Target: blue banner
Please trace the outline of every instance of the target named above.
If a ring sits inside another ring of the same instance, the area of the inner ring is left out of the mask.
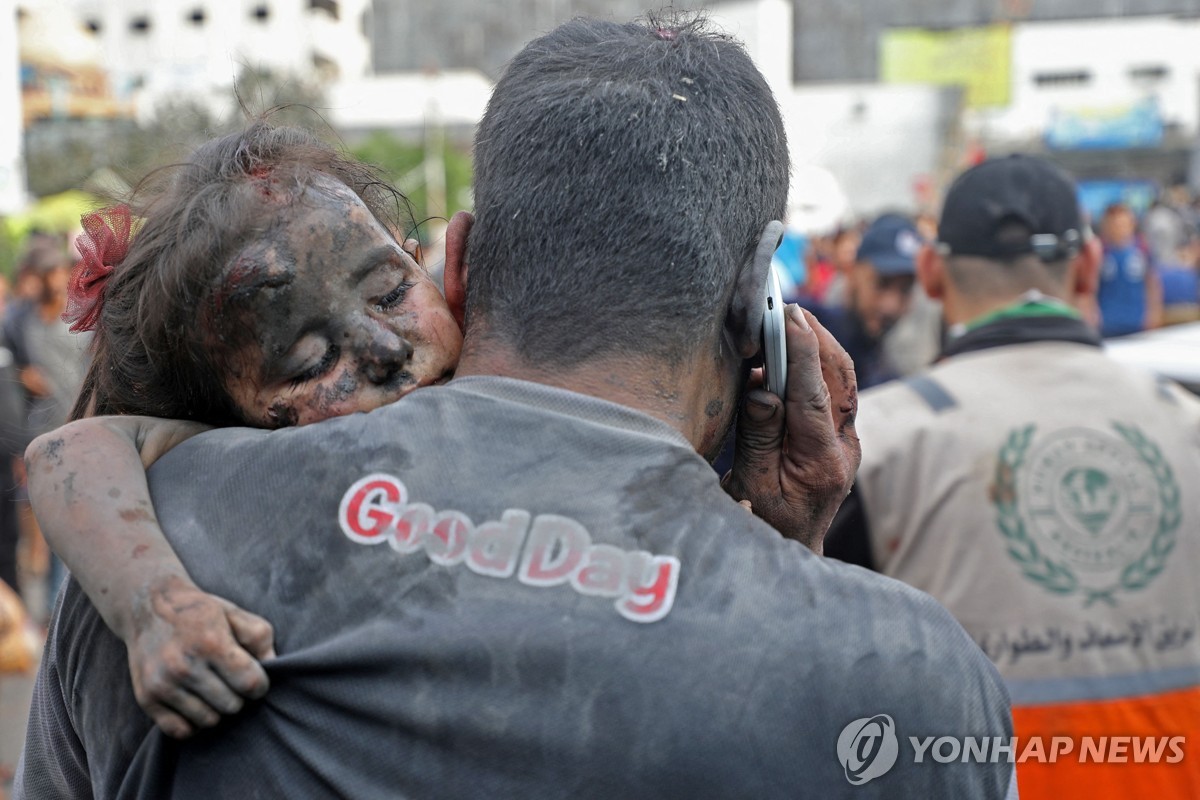
[[[1163,138],[1164,125],[1155,98],[1149,98],[1134,105],[1119,109],[1067,110],[1056,109],[1052,114],[1045,135],[1046,146],[1051,149],[1068,150],[1146,148],[1159,146]]]

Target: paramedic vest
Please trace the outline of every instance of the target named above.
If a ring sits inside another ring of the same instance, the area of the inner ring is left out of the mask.
[[[1152,798],[1168,800],[1200,797],[1200,471],[1200,402],[1176,386],[1116,364],[1096,347],[1070,341],[1042,341],[984,349],[950,357],[920,376],[863,394],[858,425],[864,454],[856,488],[868,524],[872,560],[879,571],[930,593],[951,611],[999,669],[1011,692],[1017,736],[1070,737],[1072,751],[1047,764],[1034,753],[1016,766],[1023,798]]]

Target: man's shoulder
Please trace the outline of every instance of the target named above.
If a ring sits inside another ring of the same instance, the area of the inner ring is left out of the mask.
[[[862,710],[861,717],[886,712],[902,725],[998,735],[1011,733],[1008,693],[996,669],[953,616],[930,595],[881,574],[831,559],[822,559],[822,575],[811,583],[812,591],[822,593],[821,602],[808,613],[821,619],[821,635],[815,636],[804,630],[787,647],[803,651],[811,669],[810,693],[830,698],[832,705]]]
[[[1113,413],[1124,412],[1131,421],[1149,417],[1147,421],[1160,420],[1164,426],[1200,424],[1200,398],[1173,380],[1145,366],[1121,360],[1103,349],[1056,343],[1050,346],[1073,348],[1069,354],[1072,370],[1068,378],[1061,382],[1063,388],[1074,387],[1096,392],[1097,404]],[[1060,362],[1066,362],[1067,358],[1058,358]]]
[[[867,569],[832,559],[820,559],[826,571],[828,598],[834,606],[844,609],[845,616],[839,620],[839,625],[852,619],[872,621],[873,625],[889,626],[886,637],[890,642],[901,629],[907,629],[919,639],[930,636],[942,643],[957,639],[960,643],[969,643],[966,633],[950,613],[931,596],[902,582]],[[931,651],[929,655],[941,657],[948,653],[961,655],[961,651],[955,646],[944,652]],[[887,655],[881,652],[880,657],[886,659]],[[873,634],[885,633],[876,629]]]
[[[1012,409],[1002,398],[1024,400],[1039,397],[1048,402],[1057,397],[1069,397],[1081,390],[1101,392],[1110,408],[1125,403],[1166,402],[1184,416],[1200,409],[1200,399],[1149,371],[1119,362],[1098,348],[1073,342],[1039,341],[996,347],[955,355],[909,377],[862,391],[857,425],[861,436],[888,441],[905,440],[929,430],[948,430],[947,423],[958,412],[979,409],[984,401],[1001,418]]]
[[[401,439],[428,411],[422,400],[428,400],[429,393],[442,390],[438,387],[431,387],[385,406],[369,411],[334,417],[303,426],[272,430],[244,427],[227,427],[214,429],[193,437],[170,451],[151,468],[160,472],[168,471],[157,467],[178,460],[224,458],[240,455],[265,456],[292,453],[297,451],[316,452],[326,448],[342,450],[348,447],[367,447],[384,439]],[[392,432],[384,437],[385,430]]]
[[[864,390],[860,396],[857,426],[861,437],[865,435],[889,439],[914,432],[930,425],[940,424],[939,417],[960,407],[960,400],[953,392],[944,364],[938,364],[912,375]]]
[[[914,386],[924,382],[937,380],[937,375],[933,367],[916,373],[909,378],[892,381],[863,390],[860,396],[860,407],[865,406],[869,408],[884,408],[902,405],[922,406],[928,403],[922,403],[923,398]]]
[[[995,672],[955,619],[930,595],[879,573],[814,554],[795,543],[782,541],[765,546],[773,548],[778,571],[774,578],[797,588],[785,598],[779,613],[790,615],[791,625],[819,628],[830,635],[821,641],[821,654],[812,649],[814,641],[803,635],[787,643],[810,651],[811,658],[854,661],[867,657],[873,664],[870,671],[891,672],[901,663],[913,667],[913,680],[919,681],[917,665],[948,667],[953,664],[978,674]],[[903,683],[907,680],[902,674],[887,679]],[[776,592],[767,579],[763,591]]]

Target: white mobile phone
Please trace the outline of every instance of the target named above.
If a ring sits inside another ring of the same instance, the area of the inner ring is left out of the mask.
[[[786,347],[784,313],[784,303],[775,264],[770,264],[766,286],[762,339],[762,346],[764,366],[764,388],[784,400],[787,376]]]

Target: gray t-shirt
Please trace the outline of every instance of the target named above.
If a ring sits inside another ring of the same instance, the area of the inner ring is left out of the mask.
[[[156,509],[173,545],[200,585],[272,620],[280,656],[267,667],[273,684],[266,698],[216,730],[180,746],[152,730],[133,705],[119,646],[73,586],[64,594],[42,668],[20,782],[29,797],[98,795],[136,797],[354,797],[1005,798],[1011,765],[914,763],[904,736],[1012,736],[1007,694],[990,663],[946,612],[921,593],[866,571],[822,559],[763,524],[724,495],[712,470],[676,431],[644,414],[590,397],[514,380],[477,377],[426,390],[380,411],[278,433],[231,429],[200,436],[167,455],[150,473]],[[851,786],[838,752],[839,735],[851,722],[888,714],[902,739],[896,767],[867,784]]]

